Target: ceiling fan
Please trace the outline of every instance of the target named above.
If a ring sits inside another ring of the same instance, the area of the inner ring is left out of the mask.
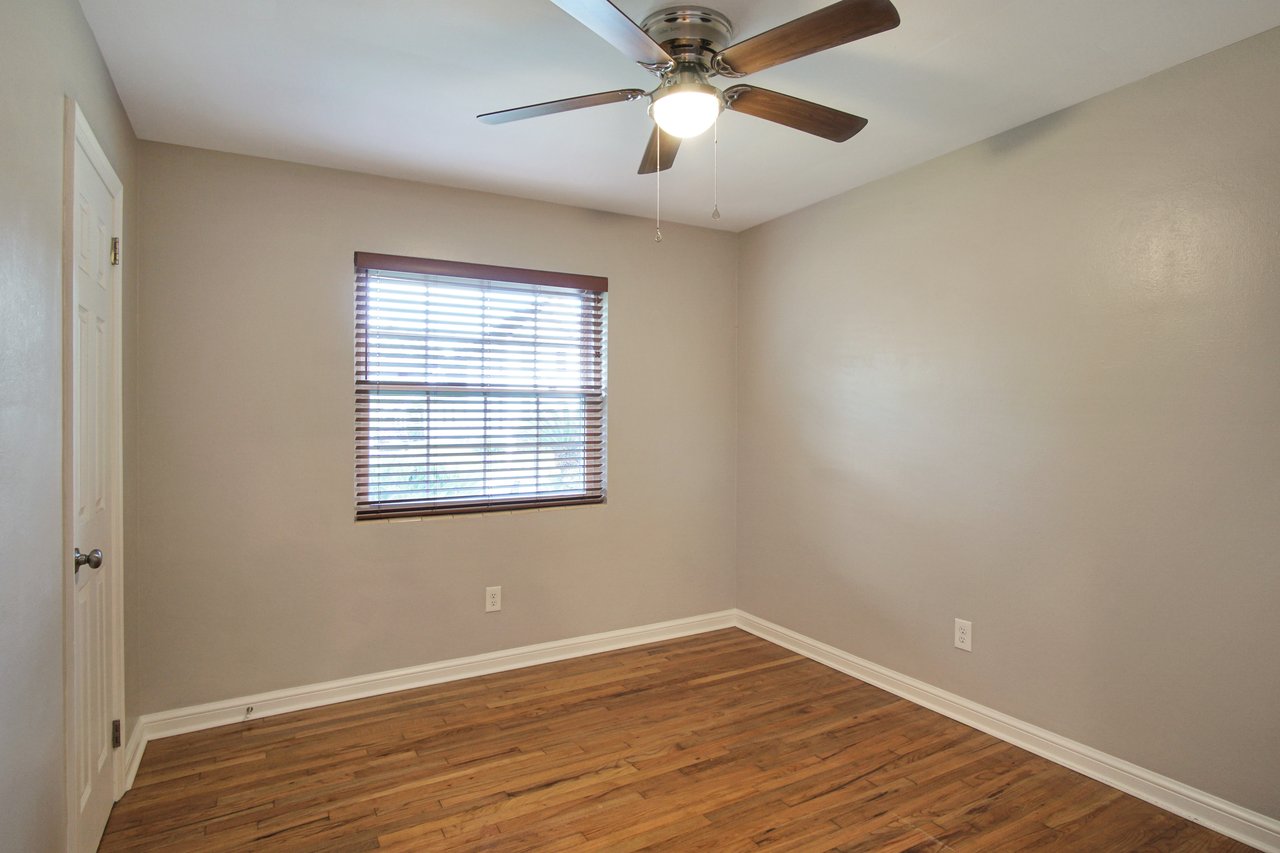
[[[643,175],[672,167],[681,139],[694,137],[710,128],[724,108],[751,115],[837,142],[847,141],[867,125],[865,118],[763,88],[739,83],[722,91],[709,81],[713,76],[736,78],[897,27],[901,19],[891,0],[843,0],[730,46],[732,24],[724,14],[701,6],[676,6],[655,11],[638,26],[609,0],[551,0],[633,61],[660,78],[655,90],[619,89],[478,115],[482,122],[497,124],[589,107],[648,98],[655,125],[638,171]]]

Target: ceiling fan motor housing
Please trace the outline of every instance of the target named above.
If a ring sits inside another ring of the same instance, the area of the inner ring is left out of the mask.
[[[697,6],[673,6],[656,11],[645,18],[641,28],[670,55],[678,64],[695,63],[705,69],[709,69],[712,57],[731,43],[733,32],[731,22],[724,14],[709,8]]]

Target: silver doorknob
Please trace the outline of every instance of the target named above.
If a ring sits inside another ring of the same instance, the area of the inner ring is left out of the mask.
[[[102,564],[103,560],[103,552],[99,549],[94,549],[87,554],[82,553],[77,547],[74,551],[75,566],[77,569],[86,564],[95,569],[99,568]]]

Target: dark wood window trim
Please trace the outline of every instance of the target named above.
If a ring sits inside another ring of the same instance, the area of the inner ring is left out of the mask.
[[[356,521],[598,504],[605,502],[606,420],[604,315],[608,281],[602,277],[370,253],[356,253]]]
[[[517,283],[560,287],[599,292],[608,292],[608,279],[604,277],[516,268],[433,259],[427,259],[381,254],[357,252],[355,256],[356,270],[366,269]]]

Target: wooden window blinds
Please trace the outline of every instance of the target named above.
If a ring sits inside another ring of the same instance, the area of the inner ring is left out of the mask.
[[[606,493],[605,278],[364,253],[355,254],[356,273],[356,520],[448,513],[480,512],[604,502]]]

